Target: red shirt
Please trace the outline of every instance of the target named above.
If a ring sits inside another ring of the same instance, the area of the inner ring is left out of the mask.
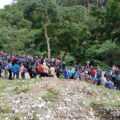
[[[42,65],[39,65],[38,67],[38,71],[39,73],[43,73],[43,69]]]

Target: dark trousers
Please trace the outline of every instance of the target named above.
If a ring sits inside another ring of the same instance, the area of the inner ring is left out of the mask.
[[[97,85],[101,85],[101,78],[98,78],[97,83]]]
[[[32,72],[32,78],[35,78],[37,75],[37,73],[33,71]]]
[[[32,71],[28,71],[30,78],[32,78]]]
[[[1,72],[2,74],[2,69],[0,69],[0,77],[2,77]]]
[[[9,75],[8,79],[11,80],[12,80],[12,70],[10,69],[9,71],[8,69]]]
[[[16,75],[16,79],[19,79],[19,72],[15,73],[13,73],[13,78],[14,80]]]
[[[58,73],[56,74],[59,79],[60,73],[60,72],[56,72]]]
[[[48,74],[47,73],[43,73],[43,77],[48,77]]]
[[[22,72],[21,75],[22,79],[25,79],[25,72]]]
[[[43,77],[44,75],[44,73],[38,73],[39,77]]]

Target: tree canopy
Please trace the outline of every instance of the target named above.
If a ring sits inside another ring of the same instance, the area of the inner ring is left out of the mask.
[[[88,60],[96,60],[108,65],[119,64],[119,62],[115,60],[119,56],[120,50],[120,4],[119,0],[111,0],[107,1],[103,0],[90,0],[92,1],[86,0],[33,0],[16,0],[18,1],[10,5],[5,6],[5,8],[0,10],[0,49],[4,51],[16,54],[29,54],[52,57],[57,57],[66,61],[66,59],[71,57],[70,61],[74,60],[85,63]]]

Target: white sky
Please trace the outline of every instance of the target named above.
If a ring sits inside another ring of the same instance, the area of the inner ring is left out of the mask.
[[[12,1],[13,0],[0,0],[0,8],[4,8],[5,5],[9,5]]]

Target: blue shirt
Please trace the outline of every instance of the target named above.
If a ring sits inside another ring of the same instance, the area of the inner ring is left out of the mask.
[[[20,67],[18,64],[15,64],[12,68],[13,73],[17,73],[19,71]]]
[[[74,73],[75,72],[71,69],[70,71],[69,69],[69,77],[72,77]]]

